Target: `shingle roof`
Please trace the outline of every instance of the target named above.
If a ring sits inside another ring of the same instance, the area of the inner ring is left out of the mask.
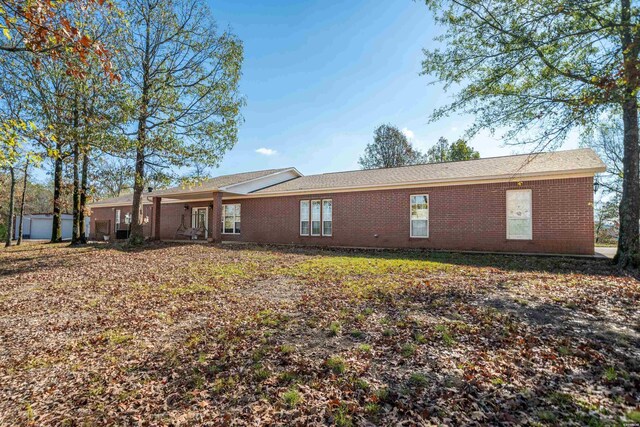
[[[605,171],[605,165],[592,149],[577,149],[564,151],[487,158],[474,160],[417,165],[392,168],[361,170],[302,176],[250,193],[269,195],[303,192],[392,186],[415,185],[454,182],[469,182],[492,179],[503,179],[507,180],[529,178],[539,176],[565,175],[572,173],[596,173]],[[221,176],[212,178],[192,187],[176,187],[163,190],[154,190],[152,196],[166,196],[213,191],[226,187],[287,170],[293,168],[283,168],[248,172]],[[132,194],[100,201],[90,204],[95,207],[103,205],[132,204]]]
[[[279,172],[291,169],[292,168],[281,168],[247,172],[220,176],[209,179],[202,182],[197,185],[184,187],[179,186],[160,190],[154,190],[152,195],[157,196],[172,194],[178,194],[195,193],[211,191],[215,191],[221,188],[259,178]],[[98,206],[106,204],[112,205],[121,203],[126,204],[132,203],[132,194],[128,194],[120,197],[106,199],[91,203],[92,206]],[[145,196],[150,194],[145,192]]]
[[[605,165],[592,149],[577,149],[564,151],[487,158],[474,160],[406,166],[402,167],[339,172],[304,176],[256,191],[252,194],[268,194],[332,189],[419,184],[425,184],[442,182],[473,181],[487,179],[516,179],[527,177],[573,173],[589,173],[604,172]]]

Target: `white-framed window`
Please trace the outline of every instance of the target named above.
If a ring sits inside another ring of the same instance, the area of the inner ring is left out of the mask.
[[[429,238],[429,195],[410,195],[410,237],[419,238]]]
[[[241,220],[241,204],[223,204],[222,221],[222,234],[240,234]]]
[[[131,224],[131,213],[126,213],[125,216],[124,222],[128,225]]]
[[[506,190],[506,197],[507,234],[507,239],[516,240],[532,240],[532,193],[531,189],[522,189],[520,190]]]
[[[332,236],[332,199],[322,199],[322,236]]]
[[[310,204],[309,200],[300,200],[300,235],[304,236],[308,236],[310,233],[310,224],[309,220],[310,216]]]
[[[119,228],[119,226],[121,219],[121,211],[120,209],[116,209],[115,212],[115,220],[114,229],[116,232]]]
[[[311,236],[321,236],[321,200],[311,200]]]

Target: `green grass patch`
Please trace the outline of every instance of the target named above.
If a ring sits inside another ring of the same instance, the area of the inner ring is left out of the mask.
[[[342,327],[340,323],[341,322],[334,321],[330,323],[328,330],[328,335],[331,336],[338,336],[341,332]]]
[[[333,372],[336,374],[342,374],[346,371],[346,366],[345,362],[342,358],[338,356],[333,356],[335,357],[330,357],[325,363],[327,367],[328,368]]]
[[[390,396],[390,393],[388,388],[381,388],[377,390],[376,390],[374,394],[375,399],[380,402],[384,402],[388,400]]]
[[[358,350],[361,352],[366,353],[370,353],[371,351],[371,345],[362,343],[358,346]]]
[[[290,383],[295,382],[298,378],[298,377],[294,372],[290,371],[283,371],[279,376],[279,381],[283,383]]]
[[[102,335],[111,345],[120,345],[131,341],[135,338],[133,335],[127,334],[118,329],[106,330]]]
[[[296,349],[295,346],[286,344],[282,345],[281,345],[279,349],[282,354],[290,354],[294,353]]]
[[[614,381],[618,378],[618,374],[616,371],[615,367],[611,366],[605,369],[603,374],[603,378],[608,381],[610,382]]]
[[[336,427],[349,427],[353,426],[352,418],[349,414],[348,407],[344,404],[342,404],[336,408],[333,415],[334,419],[334,423]]]
[[[402,346],[401,351],[402,356],[407,358],[412,356],[415,355],[417,348],[414,344],[410,343],[407,343]]]
[[[360,378],[356,380],[354,384],[356,389],[362,390],[366,390],[365,391],[370,389],[370,384],[365,380]]]
[[[455,342],[455,341],[447,325],[441,324],[437,325],[436,324],[435,330],[438,335],[445,345],[450,346],[452,346]]]
[[[290,408],[293,408],[302,402],[302,396],[298,390],[293,387],[282,394],[282,399],[285,405]]]
[[[417,388],[421,388],[426,386],[428,383],[428,379],[424,374],[418,373],[414,373],[409,377],[408,384],[412,387]]]
[[[627,418],[633,422],[640,423],[640,411],[634,410],[632,410],[626,414],[626,418]]]

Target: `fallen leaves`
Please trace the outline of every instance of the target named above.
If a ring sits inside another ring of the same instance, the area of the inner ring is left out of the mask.
[[[0,251],[0,425],[119,424],[171,425],[447,424],[454,425],[504,424],[611,424],[633,421],[638,413],[640,384],[638,306],[640,287],[636,279],[619,276],[605,261],[411,252],[361,252],[286,248],[156,244],[136,250],[104,244],[82,248],[31,244]]]

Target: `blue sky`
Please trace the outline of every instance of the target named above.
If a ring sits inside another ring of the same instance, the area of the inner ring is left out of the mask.
[[[452,94],[443,92],[441,85],[428,85],[434,78],[420,75],[423,48],[432,46],[437,30],[424,2],[408,0],[381,1],[365,0],[341,1],[337,2],[268,0],[246,2],[231,0],[210,0],[209,4],[220,27],[230,27],[244,42],[245,56],[241,89],[248,103],[242,112],[246,122],[240,128],[238,145],[225,156],[216,174],[295,165],[303,174],[358,169],[357,160],[372,139],[373,131],[379,124],[390,123],[406,130],[417,148],[425,150],[443,136],[451,140],[460,137],[473,118],[456,115],[430,124],[428,118],[433,109],[446,103]],[[484,157],[514,153],[523,148],[505,147],[498,138],[483,134],[470,142]]]

